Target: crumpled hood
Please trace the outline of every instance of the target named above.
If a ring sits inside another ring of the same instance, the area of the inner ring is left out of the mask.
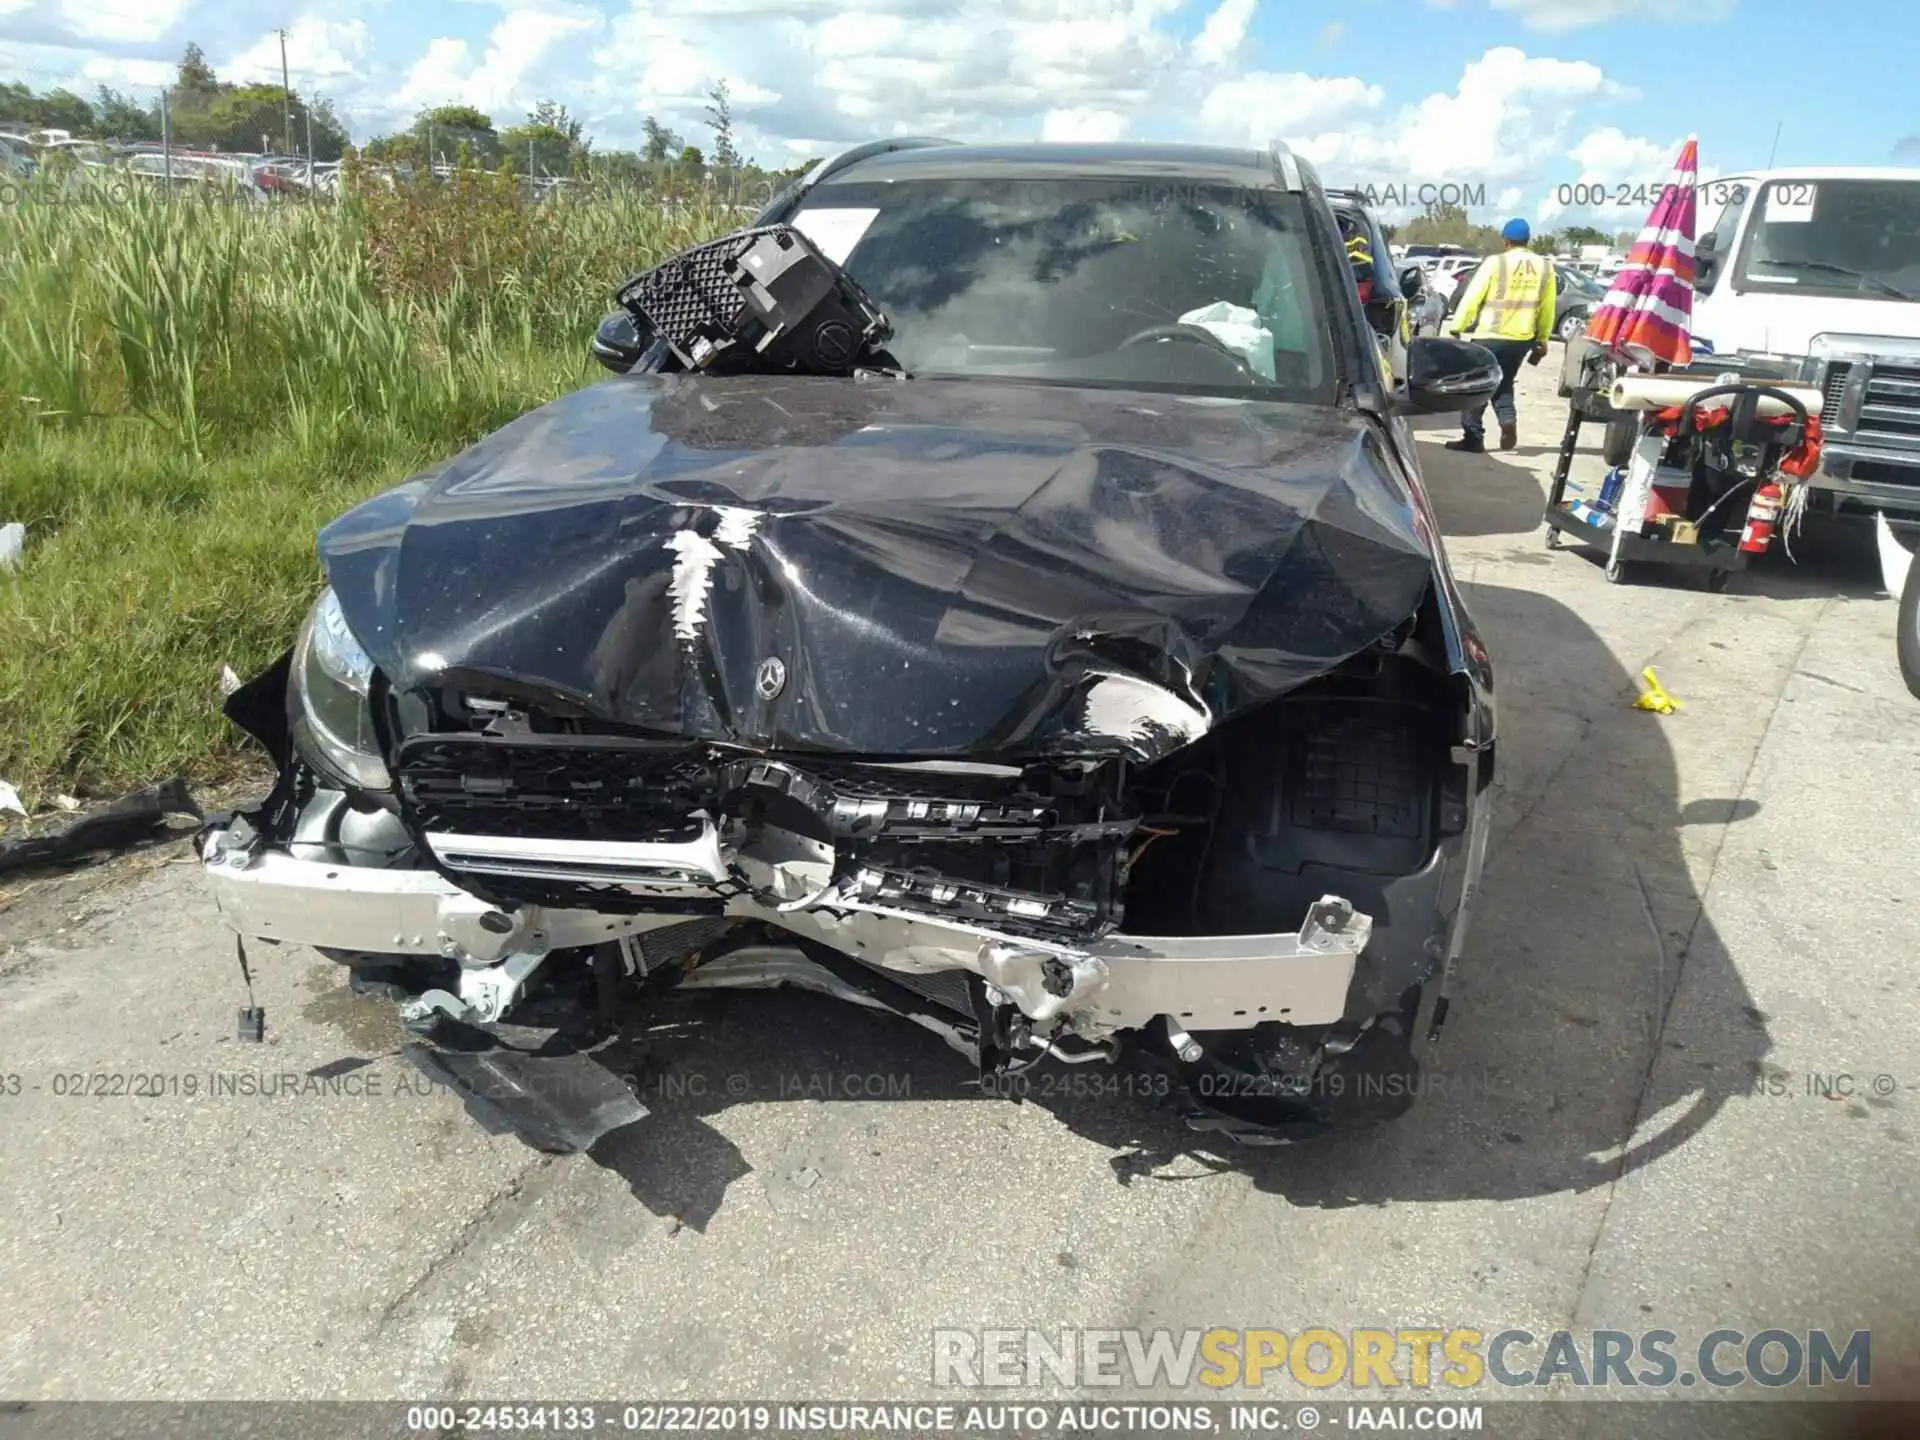
[[[319,548],[349,624],[398,691],[437,687],[562,700],[589,715],[669,734],[753,747],[902,757],[1115,753],[1147,761],[1336,665],[1405,621],[1436,578],[1426,525],[1387,468],[1366,425],[1331,408],[1003,383],[641,375],[603,381],[527,414],[440,467],[347,513],[322,532]]]

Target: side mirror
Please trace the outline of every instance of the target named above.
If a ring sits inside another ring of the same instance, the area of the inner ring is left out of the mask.
[[[593,338],[591,349],[594,358],[608,370],[622,374],[627,373],[641,358],[652,342],[653,333],[628,311],[621,309],[607,315],[600,324]]]
[[[1721,258],[1719,254],[1719,237],[1716,232],[1710,232],[1697,240],[1695,247],[1696,288],[1702,291],[1708,291],[1712,289]]]
[[[1400,271],[1398,276],[1399,286],[1404,296],[1410,301],[1418,301],[1427,287],[1424,269],[1417,265],[1409,265]]]
[[[1402,395],[1402,408],[1417,413],[1454,413],[1492,399],[1502,380],[1501,366],[1491,351],[1479,344],[1447,337],[1427,336],[1414,339],[1407,347],[1407,382]]]

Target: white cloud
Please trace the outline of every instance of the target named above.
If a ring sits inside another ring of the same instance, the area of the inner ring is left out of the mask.
[[[57,9],[65,30],[76,38],[127,43],[154,42],[171,29],[189,7],[190,0],[62,0]]]
[[[1676,5],[1670,0],[1488,0],[1492,9],[1514,14],[1530,28],[1548,32],[1560,32],[1621,19],[1643,19],[1667,25],[1682,21],[1707,22],[1722,20],[1732,13],[1735,0],[1692,0],[1686,5]]]
[[[1634,228],[1648,217],[1659,187],[1666,183],[1683,141],[1676,139],[1662,143],[1627,134],[1612,126],[1595,129],[1567,152],[1581,168],[1574,180],[1552,188],[1535,214],[1542,223],[1565,217],[1568,223],[1585,223],[1605,229]],[[1596,192],[1603,197],[1600,204],[1591,203]]]
[[[1119,140],[1125,135],[1128,123],[1126,117],[1114,111],[1082,107],[1071,109],[1049,111],[1042,121],[1040,139],[1046,142],[1110,142]]]
[[[1204,64],[1222,64],[1232,57],[1241,45],[1256,8],[1256,0],[1223,0],[1209,16],[1193,45],[1194,57]]]
[[[358,18],[329,19],[309,14],[301,17],[288,27],[287,50],[289,61],[298,56],[300,90],[324,89],[328,83],[364,75],[372,50],[372,35],[365,21]],[[218,75],[244,83],[279,80],[281,73],[279,36],[269,33],[232,58],[215,63]]]
[[[570,71],[579,56],[579,42],[605,24],[597,14],[569,9],[518,8],[508,11],[491,30],[485,51],[475,60],[466,41],[448,37],[434,38],[391,99],[391,109],[409,112],[422,106],[465,103],[494,116],[501,123],[510,123],[548,94],[541,80]]]
[[[1253,73],[1217,85],[1205,96],[1200,109],[1200,124],[1207,137],[1226,143],[1264,146],[1273,138],[1311,155],[1309,139],[1340,125],[1362,122],[1384,102],[1384,90],[1354,77],[1317,77],[1299,73],[1285,74]]]
[[[1276,135],[1314,163],[1328,182],[1372,186],[1388,219],[1416,212],[1426,200],[1464,201],[1471,209],[1493,205],[1510,212],[1528,191],[1537,192],[1551,166],[1565,157],[1569,133],[1586,107],[1624,98],[1629,94],[1593,64],[1530,56],[1514,47],[1496,47],[1466,66],[1454,91],[1431,94],[1388,112],[1383,90],[1355,76],[1247,75],[1215,85],[1199,107],[1199,124],[1207,137],[1230,143],[1262,143]],[[1390,186],[1401,203],[1385,200]]]

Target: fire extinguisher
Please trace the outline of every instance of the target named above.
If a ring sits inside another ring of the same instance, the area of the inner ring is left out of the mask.
[[[1742,552],[1753,554],[1763,553],[1769,548],[1781,510],[1784,494],[1782,487],[1776,481],[1768,480],[1757,487],[1749,507],[1739,547]]]

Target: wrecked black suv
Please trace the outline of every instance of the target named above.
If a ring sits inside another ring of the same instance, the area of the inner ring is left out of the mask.
[[[439,467],[341,516],[318,539],[329,582],[287,656],[228,700],[228,714],[274,753],[280,779],[262,803],[208,825],[199,849],[222,914],[242,938],[311,944],[401,1001],[419,1061],[493,1101],[534,1144],[571,1149],[646,1112],[610,1076],[537,1087],[502,1026],[536,991],[571,994],[605,1026],[669,988],[806,986],[923,1024],[997,1077],[1041,1063],[1119,1063],[1169,1076],[1190,1123],[1260,1142],[1367,1124],[1404,1110],[1442,1018],[1483,856],[1495,742],[1490,669],[1447,567],[1405,414],[1457,410],[1492,393],[1498,369],[1480,346],[1416,339],[1403,386],[1388,388],[1319,179],[1291,153],[1152,146],[968,146],[896,139],[822,162],[750,227],[635,277],[594,345],[615,376],[531,412]]]

